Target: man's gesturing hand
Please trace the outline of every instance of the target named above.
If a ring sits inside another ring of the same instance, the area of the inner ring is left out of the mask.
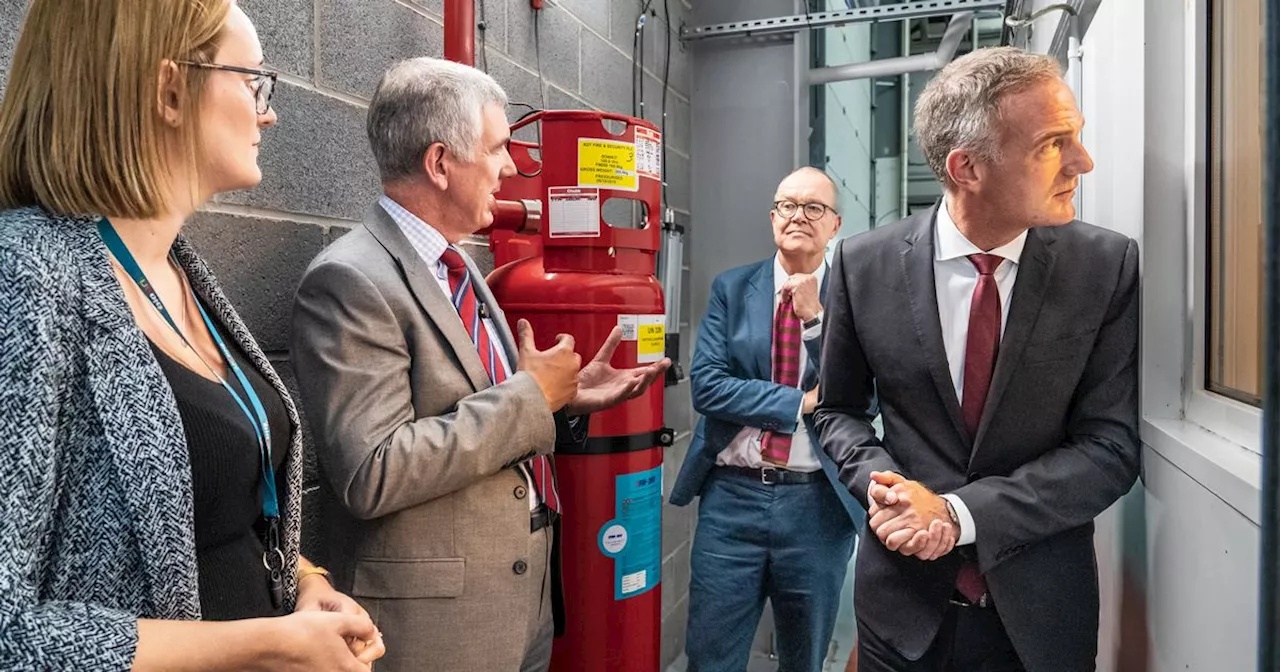
[[[558,334],[555,345],[544,351],[539,351],[535,344],[533,329],[528,320],[520,319],[517,324],[519,347],[518,369],[529,373],[539,385],[551,411],[555,413],[576,397],[578,390],[578,374],[582,359],[574,350],[574,338],[566,334]]]
[[[605,409],[641,395],[656,381],[661,379],[672,362],[667,357],[649,365],[628,369],[616,369],[609,363],[623,336],[623,328],[615,326],[597,353],[579,373],[577,395],[568,404],[566,410],[571,415],[582,415]]]

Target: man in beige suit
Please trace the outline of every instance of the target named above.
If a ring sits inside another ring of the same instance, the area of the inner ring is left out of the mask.
[[[328,492],[322,498],[323,537],[318,560],[330,566],[334,582],[366,607],[383,634],[387,652],[377,669],[494,672],[547,669],[555,625],[563,623],[555,529],[560,510],[550,455],[557,443],[585,441],[586,414],[640,395],[670,363],[620,371],[607,364],[622,334],[618,329],[582,370],[571,336],[561,335],[549,350],[538,351],[529,324],[521,322],[518,348],[477,267],[456,244],[492,222],[493,193],[516,169],[507,151],[506,94],[487,74],[452,62],[422,58],[396,64],[384,76],[369,107],[367,130],[385,193],[363,223],[322,252],[306,271],[293,310],[293,361]]]

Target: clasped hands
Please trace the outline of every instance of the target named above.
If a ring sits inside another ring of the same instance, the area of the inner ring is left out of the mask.
[[[896,472],[872,472],[867,494],[869,526],[887,549],[931,562],[951,552],[959,538],[959,526],[953,520],[946,501],[917,481],[909,481]]]

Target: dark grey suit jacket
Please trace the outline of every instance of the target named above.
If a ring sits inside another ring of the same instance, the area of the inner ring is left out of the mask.
[[[1018,654],[1029,672],[1092,670],[1096,653],[1099,601],[1093,543],[1093,519],[1132,487],[1139,470],[1140,451],[1137,426],[1138,250],[1133,239],[1077,221],[1059,227],[1030,229],[1024,249],[992,383],[976,439],[966,434],[943,346],[933,271],[935,209],[842,242],[835,255],[827,305],[820,401],[815,420],[824,448],[838,466],[841,480],[864,506],[871,471],[896,471],[938,492],[958,494],[974,516],[977,541],[934,562],[925,562],[889,551],[871,534],[860,548],[856,571],[855,599],[858,618],[910,659],[921,657],[936,636],[963,557],[976,558]],[[877,393],[885,434],[878,439],[871,423]]]

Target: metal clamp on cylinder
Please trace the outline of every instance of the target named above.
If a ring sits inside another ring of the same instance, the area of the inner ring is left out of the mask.
[[[657,430],[626,435],[614,436],[590,436],[581,446],[557,446],[556,450],[557,454],[578,454],[599,455],[632,452],[650,449],[656,447],[669,447],[674,443],[675,431],[670,428],[664,427]]]

